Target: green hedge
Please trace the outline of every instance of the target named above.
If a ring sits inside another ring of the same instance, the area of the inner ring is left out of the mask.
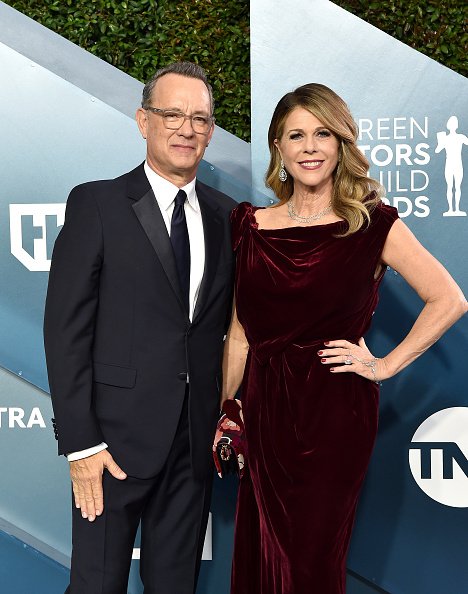
[[[250,140],[250,77],[249,0],[7,0],[8,4],[141,81],[146,81],[157,68],[177,59],[184,59],[199,63],[207,70],[214,88],[217,124],[246,140]],[[466,53],[468,37],[466,29],[468,18],[466,0],[382,0],[335,0],[336,4],[360,17],[398,39],[462,74],[467,75]]]
[[[467,52],[468,46],[468,35],[466,26],[468,21],[468,4],[466,0],[382,0],[378,1],[360,0],[334,0],[334,3],[354,14],[399,40],[459,73],[466,76],[468,72]]]
[[[139,80],[147,81],[157,68],[176,60],[188,60],[198,63],[207,70],[214,93],[217,123],[239,137],[250,140],[250,67],[249,0],[187,0],[183,1],[153,0],[8,0],[8,4],[49,28]]]

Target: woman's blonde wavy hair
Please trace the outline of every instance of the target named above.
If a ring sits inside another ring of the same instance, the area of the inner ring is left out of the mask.
[[[281,159],[280,154],[274,143],[275,139],[281,139],[284,131],[284,125],[287,117],[297,107],[302,107],[314,115],[327,128],[335,135],[339,142],[339,161],[333,175],[334,181],[333,186],[332,203],[333,211],[348,223],[348,229],[341,237],[352,234],[370,222],[370,213],[384,194],[384,187],[376,180],[368,177],[369,163],[356,144],[358,129],[346,104],[335,92],[322,84],[312,83],[302,86],[284,96],[277,105],[273,114],[268,133],[268,139],[270,154],[270,162],[265,178],[265,185],[272,189],[280,202],[274,206],[279,206],[287,202],[294,192],[294,181],[289,173],[286,182],[281,182],[278,177]]]

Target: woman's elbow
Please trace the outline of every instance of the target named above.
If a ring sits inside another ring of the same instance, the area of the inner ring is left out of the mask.
[[[468,303],[462,292],[457,288],[458,290],[453,292],[448,299],[447,310],[454,323],[464,315],[468,312]]]
[[[460,317],[461,317],[468,312],[468,302],[464,296],[462,296],[462,297],[460,300]]]

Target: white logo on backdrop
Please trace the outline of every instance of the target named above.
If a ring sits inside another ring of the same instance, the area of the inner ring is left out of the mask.
[[[25,409],[18,407],[0,407],[0,428],[6,428],[13,429],[16,427],[23,429],[29,429],[35,426],[39,426],[41,428],[46,428],[46,426],[41,412],[39,407],[33,407],[29,415],[27,415]]]
[[[53,217],[56,222],[57,228],[63,225],[65,216],[65,203],[52,203],[48,204],[10,204],[10,230],[11,252],[29,271],[50,271],[50,262],[47,252],[47,217]],[[32,255],[23,248],[23,217],[26,216],[32,217],[32,226],[40,231],[40,237],[33,238],[33,253]]]
[[[468,407],[453,407],[436,412],[423,422],[414,434],[409,451],[409,465],[414,478],[419,487],[432,499],[446,506],[461,508],[468,508]]]
[[[383,201],[394,206],[398,209],[400,217],[404,218],[412,214],[417,217],[424,218],[430,215],[429,198],[426,194],[429,183],[429,178],[426,168],[430,162],[429,125],[428,117],[417,119],[413,117],[396,117],[392,118],[378,118],[374,120],[366,118],[359,119],[358,123],[360,143],[368,140],[369,144],[360,144],[359,147],[368,159],[371,165],[378,168],[377,178],[387,191],[387,196]],[[372,176],[376,174],[371,171]]]
[[[387,195],[383,200],[388,204],[395,206],[402,218],[412,215],[422,219],[431,215],[432,203],[446,204],[444,197],[439,195],[431,195],[430,178],[436,173],[431,162],[435,154],[445,151],[446,160],[445,167],[446,193],[448,209],[442,216],[466,216],[466,212],[460,208],[463,173],[462,153],[464,145],[468,144],[468,137],[458,132],[458,117],[451,115],[446,125],[448,131],[434,132],[431,128],[429,117],[385,117],[372,119],[362,118],[358,120],[359,135],[358,140],[360,149],[369,160],[371,167],[371,175],[375,176],[386,189]],[[435,147],[435,135],[437,139],[437,147]]]
[[[463,134],[457,133],[458,125],[458,118],[452,115],[447,122],[448,135],[445,131],[437,132],[437,138],[438,142],[435,153],[445,150],[446,154],[445,174],[445,178],[447,185],[447,196],[448,210],[442,216],[468,216],[465,211],[460,210],[461,190],[461,185],[463,177],[463,166],[462,155],[463,145],[468,145],[468,137]]]

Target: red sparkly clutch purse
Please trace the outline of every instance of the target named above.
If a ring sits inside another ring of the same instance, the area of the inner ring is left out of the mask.
[[[218,474],[221,478],[228,474],[236,474],[242,479],[244,470],[246,455],[246,449],[244,429],[244,425],[241,415],[241,405],[239,400],[235,399],[229,399],[223,402],[222,411],[223,413],[218,422],[213,447],[213,455],[214,461]]]

